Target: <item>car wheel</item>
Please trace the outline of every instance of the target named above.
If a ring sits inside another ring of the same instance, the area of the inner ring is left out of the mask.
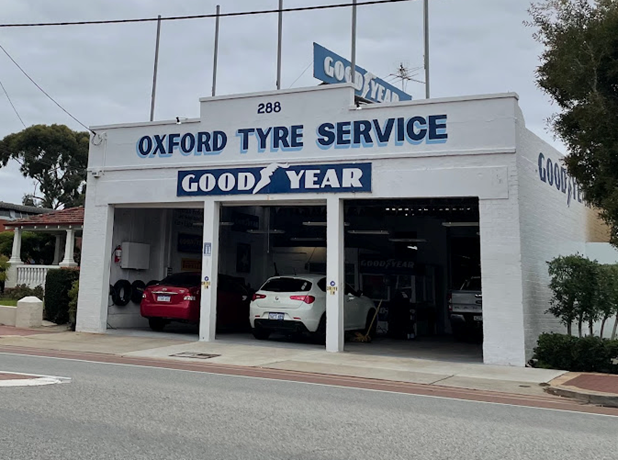
[[[259,340],[267,340],[272,332],[262,329],[254,328],[253,330],[252,328],[252,333],[255,338]]]
[[[312,334],[314,342],[320,344],[325,344],[326,340],[326,314],[324,313],[321,318],[318,327],[316,331]]]
[[[363,333],[367,334],[371,339],[375,338],[377,330],[377,316],[374,321],[374,317],[376,310],[374,309],[370,309],[367,315],[365,327]],[[373,325],[372,323],[373,320]]]
[[[148,319],[150,328],[154,331],[158,332],[162,331],[167,323],[167,321],[161,318],[150,318]]]

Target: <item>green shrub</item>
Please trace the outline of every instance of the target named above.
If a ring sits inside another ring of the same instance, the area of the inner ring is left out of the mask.
[[[68,293],[69,301],[68,315],[69,319],[69,323],[72,329],[75,330],[78,297],[79,289],[79,280],[75,280],[72,284],[70,289]]]
[[[9,288],[5,289],[4,296],[9,299],[16,300],[20,300],[25,297],[34,296],[41,300],[45,299],[44,298],[44,292],[42,286],[38,286],[34,288],[31,288],[24,284],[18,285],[14,288]]]
[[[66,324],[69,320],[69,292],[74,281],[78,280],[79,276],[79,269],[68,269],[62,268],[60,269],[52,269],[47,272],[45,291],[45,296],[44,317],[48,320],[58,324]]]
[[[542,334],[538,340],[537,346],[534,350],[534,357],[537,361],[537,367],[551,368],[577,372],[597,372],[618,374],[618,340],[610,340],[592,336],[578,337],[560,334]]]

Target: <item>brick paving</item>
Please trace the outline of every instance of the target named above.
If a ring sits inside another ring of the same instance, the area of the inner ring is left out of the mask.
[[[564,383],[564,385],[573,386],[581,389],[606,393],[614,394],[618,395],[618,375],[588,374],[582,374]]]

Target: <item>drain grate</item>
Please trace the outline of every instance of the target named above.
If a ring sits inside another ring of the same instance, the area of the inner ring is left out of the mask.
[[[174,354],[168,356],[174,357],[189,358],[197,359],[201,359],[203,360],[217,357],[221,356],[218,354],[198,353],[192,352],[182,352]]]

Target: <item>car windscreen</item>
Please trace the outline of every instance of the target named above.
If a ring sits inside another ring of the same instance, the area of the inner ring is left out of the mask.
[[[196,287],[200,285],[201,273],[179,273],[168,276],[158,283],[160,285],[176,287],[182,287],[186,288],[191,287]]]
[[[302,279],[281,277],[282,278],[274,278],[269,280],[262,286],[261,291],[280,292],[305,292],[310,290],[312,285],[310,281]]]

